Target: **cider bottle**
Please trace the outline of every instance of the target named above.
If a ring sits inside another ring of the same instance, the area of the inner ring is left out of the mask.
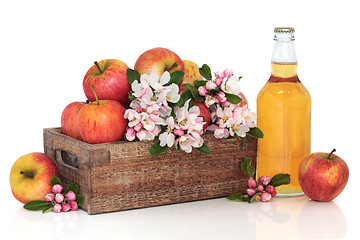
[[[294,45],[294,28],[275,28],[275,42],[271,64],[271,76],[259,93],[257,97],[257,126],[261,129],[264,134],[263,138],[258,140],[257,161],[257,177],[264,176],[272,176],[279,173],[286,173],[290,174],[291,180],[291,184],[277,187],[277,192],[279,196],[297,196],[303,194],[298,179],[298,168],[303,158],[310,153],[311,123],[311,103],[310,94],[300,81],[297,74],[297,60]]]

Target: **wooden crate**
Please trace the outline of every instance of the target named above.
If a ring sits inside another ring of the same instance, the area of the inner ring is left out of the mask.
[[[241,171],[240,164],[245,157],[250,157],[255,167],[256,159],[257,139],[248,136],[246,141],[238,140],[218,140],[211,134],[204,134],[203,138],[211,150],[210,156],[203,154],[194,149],[192,153],[178,152],[173,148],[168,149],[165,153],[155,156],[151,156],[148,151],[153,142],[127,142],[123,141],[119,142],[99,144],[90,144],[74,139],[63,134],[60,128],[46,128],[44,132],[44,152],[55,161],[59,170],[63,183],[68,184],[73,181],[79,185],[80,191],[85,197],[83,208],[89,214],[94,214],[177,203],[227,196],[234,193],[244,192],[246,190],[248,177]]]

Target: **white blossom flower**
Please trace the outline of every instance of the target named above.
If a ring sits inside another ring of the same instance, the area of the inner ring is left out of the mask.
[[[237,95],[239,94],[241,90],[239,84],[240,82],[239,77],[237,77],[233,75],[229,78],[225,79],[223,79],[221,86],[221,90],[225,92]]]

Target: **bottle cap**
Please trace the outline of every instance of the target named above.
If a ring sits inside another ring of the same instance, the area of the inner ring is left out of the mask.
[[[275,33],[294,33],[295,31],[295,29],[291,27],[276,27],[274,30]]]
[[[275,37],[274,35],[274,40],[285,41],[294,41],[295,39],[294,35],[295,29],[291,27],[277,27],[274,29]]]

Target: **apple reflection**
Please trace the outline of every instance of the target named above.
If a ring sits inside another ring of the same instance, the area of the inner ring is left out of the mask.
[[[298,224],[299,233],[304,237],[311,238],[341,238],[345,237],[347,230],[347,226],[346,219],[340,207],[336,203],[332,201],[328,202],[321,202],[313,201],[309,200],[305,205],[302,210],[299,217]]]

